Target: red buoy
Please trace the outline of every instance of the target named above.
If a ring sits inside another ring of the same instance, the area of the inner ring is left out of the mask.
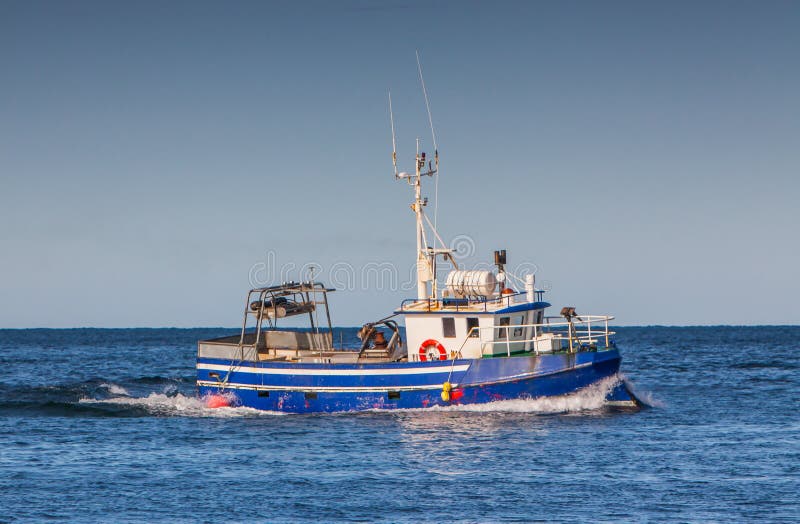
[[[228,396],[224,394],[211,394],[206,397],[205,400],[206,407],[210,408],[231,407],[232,403],[232,399]]]

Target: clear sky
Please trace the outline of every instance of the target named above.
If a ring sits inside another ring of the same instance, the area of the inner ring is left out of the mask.
[[[619,324],[796,324],[800,319],[800,2],[365,2],[41,2],[1,0],[0,9],[0,327],[145,326],[236,326],[250,282],[270,280],[276,267],[296,279],[304,262],[317,263],[323,278],[351,288],[333,295],[333,318],[337,325],[355,325],[382,317],[415,291],[385,280],[389,263],[406,282],[415,251],[410,189],[392,178],[387,89],[392,88],[401,169],[412,170],[415,136],[431,151],[428,124],[416,70],[415,49],[421,54],[441,156],[439,228],[446,240],[459,239],[467,265],[490,261],[493,249],[507,248],[510,267],[533,269],[554,306],[575,305],[579,312],[616,314]]]

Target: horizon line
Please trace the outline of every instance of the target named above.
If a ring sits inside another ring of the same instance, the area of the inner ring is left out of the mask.
[[[129,327],[89,326],[53,327],[40,326],[38,327],[0,327],[0,331],[10,331],[14,330],[18,331],[33,330],[77,330],[82,329],[105,330],[165,330],[169,329],[178,330],[185,330],[208,329],[241,330],[241,326],[236,327],[214,326],[192,326],[188,327],[168,326],[133,326]],[[740,327],[800,327],[800,322],[792,324],[609,324],[609,327],[620,328],[694,328],[698,327],[705,328],[721,327],[725,328]],[[331,326],[335,329],[359,329],[363,326],[353,325],[355,326]],[[286,329],[311,329],[309,328],[286,326]]]

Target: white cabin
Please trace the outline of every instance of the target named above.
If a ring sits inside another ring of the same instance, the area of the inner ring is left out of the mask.
[[[438,360],[457,358],[479,358],[497,356],[507,356],[535,350],[553,350],[544,340],[549,339],[535,326],[543,323],[545,310],[550,304],[540,301],[528,301],[527,293],[515,293],[493,298],[486,297],[407,301],[395,313],[404,315],[409,361]]]

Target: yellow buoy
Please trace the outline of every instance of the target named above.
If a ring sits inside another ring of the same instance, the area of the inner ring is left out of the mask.
[[[441,393],[441,397],[444,402],[449,402],[450,400],[450,391],[452,390],[452,386],[449,382],[445,382],[443,385],[442,391]]]

